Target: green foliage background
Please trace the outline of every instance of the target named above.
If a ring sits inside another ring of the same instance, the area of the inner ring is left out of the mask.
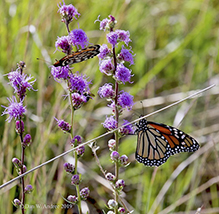
[[[180,98],[181,93],[199,89],[219,81],[218,68],[219,4],[218,0],[166,0],[162,1],[148,0],[124,1],[120,0],[114,1],[99,0],[93,1],[86,0],[74,1],[66,0],[66,4],[72,3],[82,16],[71,24],[71,29],[78,28],[78,24],[87,34],[92,44],[101,44],[106,43],[105,33],[99,30],[99,22],[94,23],[99,14],[101,20],[111,14],[117,18],[117,28],[131,31],[132,49],[136,55],[134,64],[131,68],[134,75],[132,79],[134,83],[119,87],[133,94],[136,107],[130,112],[125,112],[123,117],[131,121],[137,118],[136,114],[142,114],[142,100],[145,107],[144,114],[154,111]],[[195,160],[183,169],[179,167],[188,162],[191,154],[181,154],[170,158],[165,164],[158,168],[147,168],[133,159],[136,145],[136,136],[128,136],[120,141],[120,153],[129,155],[130,165],[126,168],[121,170],[120,178],[124,179],[126,183],[123,196],[129,208],[134,210],[134,213],[189,213],[201,207],[208,213],[219,213],[219,200],[218,129],[219,108],[218,101],[218,85],[198,98],[188,101],[164,111],[148,119],[176,126],[181,123],[180,128],[198,139],[202,148],[196,153]],[[60,1],[30,1],[26,0],[12,1],[1,0],[0,5],[1,20],[0,27],[0,105],[8,105],[7,97],[12,97],[13,90],[7,83],[6,73],[16,69],[16,64],[21,60],[25,61],[26,65],[25,73],[33,75],[37,80],[34,86],[37,92],[29,91],[25,103],[28,110],[25,120],[27,125],[26,132],[31,133],[33,140],[32,146],[26,150],[26,166],[30,169],[60,154],[70,148],[68,135],[63,133],[56,127],[54,117],[69,120],[69,112],[67,100],[63,100],[64,88],[50,77],[50,70],[45,62],[36,60],[37,57],[52,62],[64,56],[61,52],[54,53],[57,36],[62,36],[67,34],[64,24],[60,22],[60,16],[57,12],[57,5]],[[35,204],[45,205],[56,204],[61,205],[65,203],[61,196],[66,197],[70,194],[74,194],[74,188],[70,184],[70,177],[64,174],[62,166],[65,161],[72,161],[72,153],[26,176],[25,180],[26,184],[31,183],[34,187],[34,192],[26,197],[27,208],[25,213],[67,213],[66,210],[43,208],[36,208]],[[93,138],[105,132],[101,124],[104,120],[106,112],[111,112],[105,109],[106,103],[97,96],[98,88],[109,80],[98,71],[98,58],[72,66],[77,70],[89,76],[93,83],[92,91],[96,97],[76,113],[75,133],[82,135],[85,141]],[[89,147],[86,147],[86,152],[81,161],[80,167],[83,181],[82,187],[89,186],[91,192],[88,204],[93,213],[97,213],[97,209],[106,209],[105,204],[113,195],[102,176]],[[15,132],[14,123],[6,123],[4,115],[0,120],[0,180],[1,184],[17,176],[11,163],[12,157],[20,157],[21,149],[19,139]],[[19,197],[20,190],[18,181],[1,190],[0,195],[0,213],[20,213],[11,203],[15,197]],[[110,160],[106,142],[113,136],[109,136],[96,142],[100,147],[98,154],[102,166],[108,171],[113,172],[113,166]],[[160,193],[161,188],[167,190]]]

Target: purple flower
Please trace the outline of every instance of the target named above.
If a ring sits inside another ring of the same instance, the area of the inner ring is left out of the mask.
[[[119,105],[123,108],[128,108],[126,109],[131,110],[133,105],[134,105],[133,98],[134,97],[127,92],[120,91],[122,92],[119,94],[118,101],[118,105]]]
[[[134,64],[133,55],[132,57],[131,50],[125,49],[123,45],[122,48],[122,49],[119,55],[118,54],[118,59],[121,61],[125,61],[130,62],[130,65]]]
[[[132,75],[131,74],[131,70],[130,70],[127,68],[122,64],[118,64],[117,67],[115,74],[115,77],[117,81],[122,82],[123,82],[124,85],[125,83],[126,82],[132,83],[130,81]]]
[[[125,166],[126,164],[127,166],[128,161],[128,157],[125,155],[123,155],[119,158],[120,160],[121,165]]]
[[[113,89],[111,84],[105,83],[104,86],[100,87],[98,91],[98,93],[101,98],[108,98],[106,99],[112,98],[110,99],[114,98],[115,94],[115,91]]]
[[[104,128],[106,128],[110,130],[116,129],[117,127],[117,122],[114,118],[113,116],[109,116],[111,117],[106,117],[106,121],[105,119],[104,123],[102,123]]]
[[[71,45],[69,43],[69,37],[67,36],[61,36],[63,37],[58,37],[56,42],[55,45],[57,51],[59,47],[60,48],[61,48],[63,53],[69,54],[72,49]]]
[[[114,48],[116,44],[117,44],[119,36],[118,35],[116,32],[111,32],[107,34],[107,40],[111,45],[112,43],[112,45]]]
[[[77,155],[80,157],[84,154],[85,150],[85,146],[83,145],[84,146],[80,146],[80,147],[76,149]]]
[[[62,79],[66,80],[69,76],[69,65],[65,66],[57,66],[59,67],[52,66],[51,71],[51,73],[56,81],[58,79]]]
[[[124,41],[127,46],[130,41],[131,43],[130,37],[129,39],[130,35],[129,31],[120,30],[116,30],[115,32],[118,36],[118,40],[123,41]]]
[[[106,18],[101,21],[100,22],[100,30],[104,30],[105,31],[107,27],[109,21],[110,20]]]
[[[72,176],[71,180],[71,184],[74,185],[79,185],[80,181],[79,176],[80,175],[76,174]]]
[[[22,163],[18,158],[14,158],[13,157],[12,162],[16,168],[21,168],[22,167]]]
[[[69,195],[67,198],[67,200],[73,203],[74,205],[77,201],[77,197],[74,195]]]
[[[77,135],[74,137],[73,138],[71,141],[71,145],[73,146],[76,146],[82,142],[82,140],[81,136]]]
[[[16,132],[19,134],[24,132],[24,123],[21,119],[21,121],[17,120],[16,123]]]
[[[58,120],[57,118],[53,118],[57,121],[57,125],[64,131],[69,132],[71,131],[71,125],[63,120]]]
[[[116,145],[116,141],[114,139],[110,139],[108,142],[108,145],[109,149],[114,149]]]
[[[75,169],[74,165],[70,163],[64,163],[63,166],[65,171],[71,174],[73,174]]]
[[[77,92],[81,94],[86,93],[84,92],[88,92],[90,91],[89,86],[90,83],[91,85],[91,81],[88,81],[88,77],[87,79],[86,75],[79,75],[78,71],[77,73],[71,74],[69,75],[70,77],[69,81],[70,83],[69,87],[71,92]]]
[[[126,212],[126,211],[124,207],[120,207],[118,210],[119,213],[121,214],[125,214]]]
[[[103,44],[100,48],[99,50],[100,52],[98,56],[100,59],[104,59],[105,57],[110,56],[112,55],[111,51],[107,46],[106,44]]]
[[[20,119],[26,111],[26,107],[24,106],[23,105],[23,100],[19,102],[18,103],[15,96],[14,96],[10,99],[11,98],[7,98],[10,103],[8,107],[6,107],[2,105],[3,108],[5,108],[4,113],[3,111],[2,115],[7,114],[9,115],[8,119],[6,119],[6,121],[11,122],[11,121],[13,118],[16,119]]]
[[[22,74],[18,71],[19,69],[19,68],[15,71],[9,72],[7,75],[10,82],[9,84],[14,88],[15,92],[16,93],[17,93],[21,100],[22,98],[22,101],[26,93],[26,89],[30,90],[34,90],[35,91],[32,86],[36,80],[37,79],[33,79],[33,77],[31,75],[27,76],[26,74]]]
[[[126,120],[125,119],[123,124],[122,125],[125,127],[120,128],[119,131],[122,135],[134,134],[134,130],[132,124],[130,124],[126,126],[123,125],[125,125],[129,123],[130,122]]]
[[[99,16],[98,19],[94,22],[99,21],[100,21],[100,26],[100,30],[105,30],[103,31],[108,30],[109,30],[113,29],[115,25],[117,22],[113,16],[111,15],[109,15],[109,18],[111,19],[108,19],[106,18],[101,21],[99,20]]]
[[[77,10],[72,4],[68,5],[65,5],[65,4],[64,0],[63,1],[63,6],[60,2],[60,6],[58,5],[59,8],[58,12],[62,15],[62,21],[68,24],[69,23],[73,20],[74,17],[77,20],[76,16],[80,17],[78,16],[80,16],[80,12],[79,14]]]
[[[21,201],[19,199],[15,198],[13,202],[16,207],[19,207],[21,205]]]
[[[80,195],[82,199],[82,200],[86,200],[89,195],[90,191],[88,187],[86,187],[82,189],[81,188]]]
[[[121,179],[119,179],[116,183],[116,188],[118,189],[122,189],[125,185],[125,181]]]
[[[120,157],[120,155],[117,151],[113,151],[110,156],[111,156],[111,160],[113,161],[117,161]]]
[[[29,193],[28,194],[32,192],[33,190],[32,184],[31,186],[30,184],[26,186],[25,189],[25,193]]]
[[[113,70],[115,69],[113,63],[112,65],[111,59],[107,59],[109,60],[104,60],[100,61],[99,65],[100,63],[100,68],[99,68],[101,72],[109,76],[112,75]]]
[[[83,104],[84,103],[88,102],[87,101],[87,100],[86,96],[80,94],[75,92],[76,93],[72,93],[71,95],[74,109],[75,110],[79,109]]]
[[[83,30],[79,29],[74,29],[76,30],[72,30],[69,35],[69,41],[73,44],[71,45],[77,46],[78,49],[80,44],[81,48],[86,48],[84,47],[88,45],[88,38],[86,34]]]
[[[105,176],[105,178],[109,181],[114,181],[115,180],[115,176],[111,173],[107,173]]]
[[[108,205],[110,209],[113,209],[117,207],[118,205],[118,204],[114,199],[110,199],[108,202]]]
[[[26,147],[30,145],[32,141],[31,135],[30,134],[26,134],[23,140],[23,146]]]

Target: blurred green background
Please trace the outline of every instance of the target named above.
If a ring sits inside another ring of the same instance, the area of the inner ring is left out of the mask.
[[[193,154],[182,154],[171,157],[165,164],[158,168],[149,168],[133,160],[136,146],[136,136],[127,136],[121,140],[119,150],[121,154],[125,154],[129,157],[130,165],[126,168],[121,169],[120,178],[124,179],[126,183],[122,197],[129,208],[138,214],[152,213],[194,213],[199,207],[203,210],[199,213],[219,213],[219,178],[218,137],[219,123],[218,87],[219,77],[218,73],[219,0],[167,0],[159,1],[141,0],[111,1],[97,0],[93,1],[85,0],[76,1],[65,0],[66,4],[73,4],[81,14],[80,18],[69,25],[72,30],[79,27],[86,32],[92,44],[101,44],[106,43],[105,32],[99,30],[99,22],[94,23],[99,14],[101,20],[112,14],[117,20],[117,29],[129,30],[132,41],[131,46],[135,54],[135,63],[131,68],[134,75],[132,79],[133,84],[120,85],[120,89],[131,92],[134,97],[135,105],[133,111],[125,112],[121,119],[135,120],[141,114],[147,114],[184,97],[191,91],[201,89],[214,83],[215,87],[200,96],[161,112],[147,119],[176,126],[195,137],[200,143],[201,149]],[[0,101],[1,105],[9,106],[6,98],[12,96],[13,90],[8,84],[7,77],[2,75],[16,69],[16,64],[22,60],[26,63],[26,73],[34,76],[37,80],[34,86],[37,92],[29,91],[25,101],[28,110],[25,118],[26,132],[31,133],[33,140],[32,146],[26,149],[26,165],[28,170],[60,154],[70,148],[69,137],[57,128],[54,117],[70,121],[70,113],[67,100],[62,96],[66,93],[63,87],[50,77],[50,69],[43,60],[49,61],[50,65],[65,54],[55,51],[54,44],[58,36],[68,35],[66,29],[60,18],[57,5],[61,1],[37,1],[19,0],[9,1],[1,0],[0,5],[1,20],[0,27]],[[25,177],[25,183],[33,185],[34,189],[33,193],[26,196],[26,213],[73,213],[72,210],[62,209],[37,208],[36,205],[65,204],[61,196],[66,197],[70,194],[75,194],[75,189],[70,183],[71,177],[67,176],[62,167],[66,161],[73,162],[71,153],[49,164],[30,174]],[[83,136],[85,142],[107,131],[100,125],[105,119],[106,112],[110,114],[105,101],[100,99],[97,94],[98,88],[110,80],[101,74],[98,69],[98,61],[97,57],[91,60],[74,65],[74,71],[78,71],[89,76],[93,84],[90,90],[97,96],[75,113],[75,133]],[[97,213],[102,209],[107,210],[105,204],[113,195],[102,175],[88,146],[84,156],[80,160],[79,169],[82,174],[83,182],[80,187],[88,186],[91,191],[87,204],[92,213]],[[17,175],[11,163],[12,157],[20,157],[21,150],[19,139],[15,132],[14,122],[9,123],[5,122],[7,116],[2,116],[0,120],[0,178],[1,185]],[[22,213],[13,207],[11,202],[15,197],[20,198],[19,180],[0,191],[0,213]],[[104,169],[110,172],[114,172],[114,167],[110,160],[110,154],[107,147],[107,141],[113,136],[110,135],[96,142],[100,148],[97,153]]]

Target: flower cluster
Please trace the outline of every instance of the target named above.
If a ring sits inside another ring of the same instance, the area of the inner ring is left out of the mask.
[[[69,65],[88,59],[86,57],[77,59],[70,56],[76,56],[78,55],[71,52],[74,50],[83,49],[89,45],[89,40],[85,32],[81,29],[74,29],[70,32],[69,25],[73,20],[73,19],[77,19],[80,15],[77,10],[73,5],[65,5],[64,0],[62,5],[60,3],[58,12],[59,12],[62,18],[62,22],[64,22],[68,31],[68,35],[58,37],[55,43],[56,50],[60,50],[67,55],[53,65],[51,69],[51,73],[55,80],[58,82],[64,81],[66,83],[70,101],[71,111],[72,116],[71,119],[71,124],[63,120],[59,120],[55,118],[59,127],[64,131],[69,133],[71,136],[71,145],[75,148],[74,152],[75,164],[65,163],[63,167],[65,171],[71,175],[71,183],[76,189],[77,195],[69,195],[67,198],[68,202],[73,204],[77,204],[80,214],[81,212],[81,200],[86,200],[89,194],[89,189],[86,187],[80,190],[79,183],[81,186],[81,176],[78,172],[77,167],[77,162],[79,157],[82,157],[85,151],[85,145],[80,145],[82,142],[82,137],[77,135],[73,136],[73,131],[74,112],[80,108],[81,108],[83,104],[88,102],[92,98],[92,94],[90,91],[90,86],[91,82],[87,76],[83,75],[78,72],[72,72],[72,69],[69,68]]]
[[[118,170],[119,167],[124,167],[128,165],[128,157],[125,155],[120,155],[118,151],[119,139],[123,136],[134,133],[133,127],[129,122],[125,120],[121,127],[118,130],[119,124],[119,117],[125,109],[129,111],[131,110],[134,104],[133,100],[133,96],[123,90],[119,90],[120,85],[128,83],[132,83],[131,79],[133,75],[131,70],[127,66],[129,63],[129,66],[134,64],[133,53],[131,47],[127,47],[131,41],[129,31],[126,31],[118,29],[114,30],[116,23],[116,21],[114,17],[110,15],[108,19],[107,18],[100,21],[100,30],[109,31],[109,32],[106,36],[107,40],[110,44],[110,48],[105,44],[102,45],[100,49],[99,60],[99,68],[102,73],[113,78],[115,82],[114,88],[112,83],[106,83],[98,89],[98,93],[101,98],[105,98],[109,102],[108,106],[112,109],[112,115],[107,116],[103,124],[103,127],[109,130],[115,130],[115,140],[113,139],[109,140],[108,145],[109,149],[111,152],[110,158],[115,165],[115,175],[110,173],[105,174],[105,178],[114,186],[115,195],[119,195],[125,185],[125,180],[119,179]],[[108,208],[114,210],[114,212],[110,210],[108,213],[126,213],[125,207],[119,207],[119,202],[117,197],[115,197],[115,200],[111,198],[108,202]],[[117,47],[119,51],[116,55]]]
[[[103,44],[100,49],[100,54],[98,55],[99,59],[100,71],[108,76],[112,76],[115,80],[116,84],[127,83],[127,82],[132,83],[131,80],[132,75],[130,69],[125,66],[125,62],[129,62],[130,65],[134,64],[133,60],[133,56],[132,52],[130,48],[128,50],[124,45],[128,46],[131,41],[129,31],[117,30],[113,31],[116,23],[116,21],[114,17],[110,15],[108,20],[107,18],[101,21],[100,22],[100,30],[107,30],[111,31],[107,35],[107,40],[111,45],[114,51],[109,48],[106,44]],[[134,104],[133,100],[133,96],[127,92],[121,91],[115,91],[111,83],[105,83],[101,88],[100,86],[98,93],[101,98],[105,98],[110,102],[108,106],[112,108],[113,116],[107,117],[103,125],[106,128],[110,130],[118,128],[117,122],[114,116],[115,112],[115,108],[117,108],[117,111],[121,114],[124,109],[131,110]],[[116,57],[113,53],[115,53],[115,48],[120,44],[118,43],[123,43],[122,48]],[[132,129],[127,128],[126,130],[121,130],[123,135],[133,133]]]
[[[3,108],[5,108],[1,115],[7,114],[9,118],[5,119],[10,123],[15,118],[15,129],[20,138],[22,148],[21,155],[21,161],[17,158],[12,158],[12,162],[18,174],[20,175],[26,172],[28,168],[24,165],[25,157],[25,151],[26,147],[30,146],[32,142],[31,134],[24,135],[25,130],[24,125],[23,118],[26,111],[26,106],[24,106],[24,99],[27,94],[27,90],[31,90],[35,91],[33,85],[36,80],[30,75],[24,73],[25,66],[25,62],[21,61],[17,64],[17,70],[9,72],[6,76],[7,76],[9,81],[9,85],[11,85],[14,90],[14,96],[11,98],[7,98],[9,102],[9,106],[7,107],[2,105]],[[24,183],[24,179],[21,180],[22,186],[22,191],[21,189],[22,197],[22,202],[18,199],[14,199],[13,205],[17,207],[21,205],[25,205],[24,199],[26,194],[32,193],[33,188],[30,184],[25,187]],[[24,212],[24,208],[25,207],[21,206],[22,212]]]

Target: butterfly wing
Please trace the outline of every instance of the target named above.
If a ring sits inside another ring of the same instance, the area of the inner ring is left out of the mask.
[[[144,119],[142,119],[137,126],[138,128],[136,131],[138,137],[137,141],[136,158],[140,163],[143,163],[148,166],[159,166],[166,162],[168,158],[172,155],[183,152],[193,152],[198,150],[199,146],[198,142],[193,138],[187,134],[180,130],[173,127],[158,123],[151,122]]]
[[[64,57],[58,61],[53,64],[56,67],[61,66],[65,66],[81,62],[86,60],[92,58],[100,53],[99,48],[100,50],[100,45],[95,45],[83,49],[79,51],[73,53]]]

